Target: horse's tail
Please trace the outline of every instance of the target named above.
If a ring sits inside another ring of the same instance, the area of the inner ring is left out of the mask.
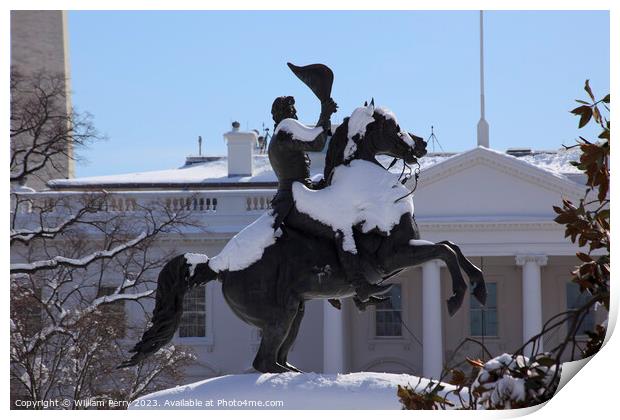
[[[202,262],[188,261],[185,253],[175,257],[165,264],[158,277],[155,306],[150,328],[143,334],[142,339],[129,351],[135,354],[128,360],[121,363],[118,368],[133,366],[157,351],[171,340],[180,323],[183,310],[183,299],[186,292],[195,286],[204,284],[217,278],[217,273],[208,266],[208,260],[205,255]]]

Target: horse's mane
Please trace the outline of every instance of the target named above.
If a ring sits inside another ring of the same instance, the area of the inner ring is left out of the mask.
[[[324,178],[328,185],[331,181],[331,176],[335,167],[343,163],[344,157],[344,151],[348,141],[348,125],[349,117],[346,117],[340,125],[338,126],[330,140],[325,159]]]
[[[324,178],[326,185],[330,184],[333,171],[335,167],[343,163],[347,163],[353,157],[347,158],[347,162],[345,162],[344,152],[349,141],[348,135],[349,117],[345,117],[340,125],[336,129],[330,141],[326,155],[324,173]],[[385,115],[375,111],[373,114],[373,121],[368,124],[365,129],[366,133],[373,131],[385,121]],[[365,135],[360,138],[358,134],[352,137],[359,147],[360,146],[360,142],[367,136]],[[360,151],[357,148],[356,155]]]

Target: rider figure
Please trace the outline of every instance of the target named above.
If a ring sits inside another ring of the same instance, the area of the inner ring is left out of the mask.
[[[294,97],[290,96],[283,96],[275,99],[272,106],[272,115],[275,125],[274,134],[269,144],[268,153],[271,165],[278,179],[278,190],[272,202],[272,206],[275,217],[274,230],[278,229],[282,223],[302,231],[308,230],[309,226],[308,216],[301,213],[295,208],[292,190],[292,182],[301,182],[309,188],[319,189],[325,186],[323,181],[313,183],[310,179],[310,160],[306,152],[318,152],[324,148],[327,138],[331,133],[331,115],[337,111],[337,105],[332,99],[322,102],[320,118],[316,126],[324,129],[311,141],[296,139],[289,133],[283,130],[278,131],[277,127],[280,122],[287,118],[297,119]],[[342,236],[338,234],[334,235],[331,229],[312,229],[313,232],[336,241],[340,260],[349,281],[355,288],[358,299],[363,302],[368,301],[372,295],[386,290],[385,286],[376,286],[367,282],[362,269],[360,258],[356,254],[346,251],[342,248]]]

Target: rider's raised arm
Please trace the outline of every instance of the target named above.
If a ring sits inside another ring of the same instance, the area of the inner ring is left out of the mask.
[[[314,140],[309,141],[297,140],[293,138],[291,140],[288,144],[292,148],[296,150],[304,151],[309,152],[317,152],[322,151],[326,143],[327,135],[326,131],[322,131],[321,133],[314,138]]]
[[[321,113],[318,122],[316,123],[316,127],[323,127],[323,132],[327,135],[331,135],[331,115],[337,111],[338,106],[331,97],[327,101],[322,101],[321,106]]]
[[[296,150],[308,152],[319,152],[324,148],[327,138],[331,133],[331,116],[337,109],[337,105],[331,98],[322,103],[322,109],[320,117],[315,127],[311,128],[303,126],[295,121],[285,120],[279,123],[289,127],[278,125],[277,131],[280,127],[291,134],[289,139],[286,143],[287,147]]]
[[[331,135],[331,116],[338,108],[337,104],[330,98],[329,100],[323,102],[321,108],[322,108],[320,117],[315,127],[322,127],[323,129],[321,133],[316,136],[312,141],[300,141],[293,138],[293,140],[290,145],[298,150],[313,152],[318,152],[323,150],[328,136]]]
[[[281,144],[292,150],[307,152],[319,152],[324,148],[328,135],[327,131],[319,126],[313,128],[302,125],[295,120],[286,120],[281,123],[276,130],[281,131],[285,131],[286,136],[283,140]],[[284,127],[281,125],[287,125]]]

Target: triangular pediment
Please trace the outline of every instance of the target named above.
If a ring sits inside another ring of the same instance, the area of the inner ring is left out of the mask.
[[[561,175],[546,170],[503,153],[480,147],[447,159],[422,171],[415,194],[414,200],[416,215],[426,218],[443,217],[468,218],[472,217],[491,218],[548,218],[553,216],[552,206],[560,204],[563,197],[574,200],[583,195],[585,187]]]

